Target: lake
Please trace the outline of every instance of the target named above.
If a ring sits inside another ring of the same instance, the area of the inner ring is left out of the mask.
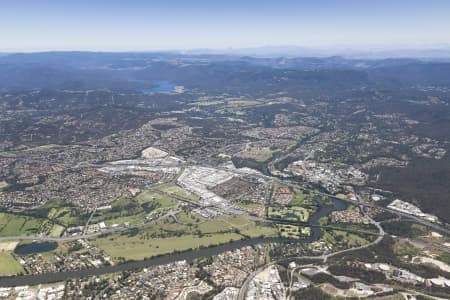
[[[40,242],[35,242],[33,243],[18,245],[14,251],[17,254],[22,255],[26,255],[35,253],[39,253],[51,251],[56,249],[58,245],[56,242],[44,242],[38,243]]]

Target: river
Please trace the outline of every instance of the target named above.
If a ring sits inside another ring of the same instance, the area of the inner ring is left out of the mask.
[[[98,268],[93,268],[82,270],[40,274],[36,274],[10,277],[4,277],[0,278],[0,287],[28,285],[32,285],[62,281],[69,279],[97,275],[119,272],[127,270],[132,270],[171,263],[176,261],[185,260],[189,262],[202,257],[208,257],[247,246],[252,246],[264,243],[281,242],[287,241],[287,239],[279,238],[255,238],[231,242],[226,244],[205,248],[185,251],[178,253],[165,255],[140,261],[128,262],[112,266],[105,266]],[[312,227],[312,235],[299,241],[303,243],[310,242],[320,239],[323,234],[322,230],[315,226],[319,225],[319,219],[324,216],[335,210],[340,210],[345,209],[347,205],[344,201],[338,199],[334,199],[334,205],[323,205],[322,200],[319,200],[319,210],[311,216],[309,223]]]
[[[171,263],[176,261],[185,260],[189,262],[202,257],[208,257],[247,246],[252,246],[264,243],[281,242],[288,240],[281,238],[253,238],[228,243],[222,245],[199,249],[191,250],[173,254],[169,254],[140,261],[128,262],[112,266],[105,266],[98,268],[93,268],[82,270],[53,273],[27,275],[11,277],[4,277],[0,278],[0,287],[11,286],[32,285],[62,281],[72,278],[77,278],[96,275],[99,275],[143,268]],[[303,243],[319,240],[323,234],[322,228],[318,227],[320,218],[329,214],[333,211],[342,210],[346,209],[347,203],[337,198],[333,198],[333,205],[324,205],[323,200],[318,198],[319,209],[310,217],[309,224],[311,226],[311,236],[297,241]],[[263,171],[266,175],[271,176],[267,168],[267,163],[263,167]]]

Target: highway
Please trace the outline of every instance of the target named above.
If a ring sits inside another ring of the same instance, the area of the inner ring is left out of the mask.
[[[216,167],[216,168],[232,172],[243,175],[270,180],[274,180],[278,182],[289,186],[293,188],[297,188],[314,193],[341,200],[354,205],[378,208],[392,213],[407,219],[412,222],[420,224],[429,227],[446,234],[450,236],[450,230],[437,224],[429,222],[420,218],[381,206],[377,205],[377,204],[338,198],[333,195],[305,188],[288,180],[283,180],[276,177],[270,177],[262,174],[254,173],[249,174],[249,173],[235,168],[235,170],[223,167]],[[152,225],[155,221],[151,222],[148,222],[127,227],[113,228],[94,233],[71,236],[58,237],[38,236],[18,236],[0,237],[0,241],[9,240],[25,240],[45,242],[45,241],[54,242],[73,241],[73,240],[94,238],[102,235],[116,232],[134,228],[141,228]],[[187,202],[191,205],[198,207],[199,204],[187,199],[175,195],[177,200]],[[256,221],[273,222],[273,220],[257,218]],[[323,228],[337,229],[342,230],[342,228],[335,228],[332,226],[326,226]],[[173,212],[170,212],[161,218],[173,215]],[[166,193],[152,189],[162,194],[166,194]],[[309,226],[306,222],[303,226]],[[377,226],[381,226],[377,222]],[[170,196],[174,196],[172,193]],[[370,234],[372,233],[368,232],[366,233]]]
[[[275,176],[270,176],[263,174],[258,171],[252,172],[248,172],[235,168],[233,169],[228,167],[216,166],[205,164],[196,164],[196,166],[208,167],[235,173],[236,174],[248,176],[255,178],[260,178],[266,180],[272,180],[290,187],[299,189],[325,196],[333,198],[337,198],[336,196],[331,194],[325,193],[302,186],[287,179],[282,179]],[[418,224],[423,225],[445,234],[450,235],[450,229],[435,223],[430,222],[413,215],[405,213],[372,203],[344,198],[338,198],[339,199],[348,203],[361,206],[378,208],[384,211],[386,211],[411,220]],[[56,165],[63,166],[67,169],[75,170],[84,167],[92,167],[97,168],[103,165],[95,164],[88,162],[80,162],[74,166],[63,163],[59,163]],[[183,199],[184,202],[189,202],[193,205],[199,206],[198,204],[187,199]],[[34,161],[36,160],[23,158],[26,161]],[[49,172],[48,174],[58,173],[61,171],[56,171],[54,172]],[[187,164],[184,166],[187,167],[191,165]]]
[[[323,263],[326,263],[329,258],[335,256],[345,253],[351,252],[363,249],[368,248],[377,244],[381,241],[386,234],[380,224],[369,217],[371,223],[375,225],[379,230],[377,238],[372,242],[362,246],[346,249],[319,256],[305,256],[293,257],[285,258],[281,260],[275,261],[260,267],[249,275],[244,282],[239,291],[238,296],[238,300],[244,300],[246,292],[247,292],[248,286],[254,277],[260,272],[269,266],[275,264],[287,261],[285,260],[301,259],[322,260]]]
[[[67,236],[60,237],[38,236],[6,236],[0,237],[0,241],[9,241],[13,240],[24,241],[29,240],[39,242],[59,242],[72,241],[82,239],[88,239],[100,236],[102,235],[114,233],[131,229],[135,229],[144,228],[148,226],[153,225],[161,220],[172,216],[181,210],[173,210],[179,207],[175,207],[170,209],[167,213],[155,220],[124,227],[110,228],[97,232],[88,234],[84,233],[79,235]]]
[[[273,180],[291,187],[304,190],[336,199],[355,205],[362,207],[374,207],[389,212],[407,219],[412,222],[423,225],[445,234],[450,235],[450,230],[438,224],[432,223],[414,216],[384,207],[377,205],[377,204],[338,198],[333,195],[306,188],[294,183],[290,180],[282,179],[262,174],[254,173],[250,174],[241,170],[222,167],[216,167],[214,168],[221,169],[243,175],[269,180]],[[88,234],[84,232],[82,235],[59,237],[35,236],[24,236],[0,237],[0,241],[5,240],[25,240],[45,242],[56,242],[69,241],[81,239],[88,239],[97,237],[101,235],[117,232],[134,228],[142,228],[153,224],[164,218],[170,217],[174,216],[175,212],[171,210],[158,219],[150,222],[142,223],[127,227],[116,228],[112,228],[99,232]],[[368,234],[373,234],[378,235],[374,241],[368,244],[350,249],[346,249],[331,253],[318,256],[313,256],[291,257],[289,259],[301,258],[302,259],[321,260],[325,262],[331,257],[341,254],[368,248],[380,242],[386,234],[379,223],[371,219],[371,223],[375,225],[378,229],[378,233],[366,232]],[[248,285],[253,278],[263,267],[249,275],[239,292],[239,299],[243,299]],[[75,273],[76,276],[69,272],[66,276],[72,276],[79,277],[91,274],[105,274],[108,269],[92,270]],[[193,206],[199,206],[199,204],[178,196],[174,197],[180,201],[187,202]],[[314,225],[314,226],[332,229],[336,229],[350,231],[339,227]],[[49,275],[49,278],[58,278],[57,273],[44,275]],[[258,218],[258,221],[273,222],[276,220],[270,220]],[[120,268],[122,270],[129,269],[125,265]],[[19,277],[15,277],[20,281]],[[175,195],[169,194],[173,197]],[[157,191],[163,193],[165,192]],[[308,226],[308,224],[303,225]]]
[[[307,188],[298,184],[292,182],[291,180],[283,179],[273,176],[268,176],[261,173],[249,173],[242,171],[238,169],[234,170],[229,168],[223,167],[215,167],[215,168],[232,172],[243,175],[244,174],[251,177],[264,179],[267,180],[272,180],[290,187],[329,197],[338,199],[354,205],[368,207],[378,208],[384,211],[386,211],[408,219],[409,219],[415,223],[423,225],[445,234],[450,235],[450,229],[435,223],[430,222],[413,215],[405,213],[372,203],[344,198],[339,198],[334,195]]]
[[[123,231],[135,228],[144,228],[148,226],[152,225],[163,219],[168,217],[172,217],[177,223],[181,224],[186,225],[185,223],[179,222],[175,215],[180,211],[176,211],[171,210],[156,220],[144,223],[142,223],[126,227],[110,228],[102,231],[88,234],[83,234],[79,235],[58,237],[40,236],[6,236],[0,237],[0,241],[9,241],[13,240],[20,241],[52,242],[61,242],[72,241],[82,239],[88,239],[97,237],[102,235],[120,232]],[[308,223],[288,222],[293,224],[300,225],[308,227],[316,227],[326,229],[334,229],[354,233],[361,233],[369,235],[378,235],[380,234],[368,231],[356,231],[356,230],[339,227],[326,225],[309,225]],[[281,221],[267,219],[256,217],[249,216],[249,219],[260,222],[274,223],[278,223]]]

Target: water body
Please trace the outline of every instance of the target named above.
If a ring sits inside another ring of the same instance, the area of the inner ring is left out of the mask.
[[[146,94],[150,94],[165,93],[174,92],[175,90],[175,84],[172,83],[168,81],[163,80],[159,81],[152,82],[153,86],[148,88],[139,88],[134,91],[140,92]],[[127,80],[130,82],[147,83],[148,85],[148,82],[144,80],[140,79],[130,78]]]
[[[166,81],[157,81],[156,84],[156,86],[149,88],[140,89],[141,92],[146,94],[165,93],[173,92],[175,90],[175,86],[173,83]]]
[[[26,285],[32,285],[62,281],[72,278],[76,278],[120,272],[127,270],[132,270],[171,263],[176,261],[185,260],[189,262],[202,257],[208,257],[247,246],[252,246],[265,243],[293,241],[282,238],[255,238],[232,242],[217,246],[206,248],[191,250],[152,258],[141,261],[129,262],[117,265],[76,271],[72,271],[32,275],[27,275],[15,277],[6,277],[0,278],[0,287]],[[319,210],[311,216],[308,223],[311,227],[311,236],[296,241],[300,243],[308,243],[318,240],[323,236],[323,232],[319,225],[320,218],[329,214],[333,211],[343,210],[347,208],[347,203],[340,199],[333,197],[333,205],[324,205],[323,200],[318,198]],[[268,174],[267,165],[265,163],[263,172]]]
[[[180,253],[170,254],[139,261],[129,262],[117,265],[94,268],[83,270],[20,276],[14,277],[6,277],[0,278],[0,287],[41,284],[62,281],[73,278],[79,278],[89,276],[99,275],[138,269],[166,264],[182,260],[190,262],[202,257],[208,257],[247,246],[254,246],[259,244],[268,243],[292,241],[284,238],[254,238],[231,242],[217,246],[206,248],[185,251]],[[319,225],[319,219],[335,210],[344,210],[348,205],[343,201],[337,198],[333,198],[333,205],[323,205],[322,200],[319,200],[320,209],[311,216],[309,223],[312,232],[311,236],[297,241],[300,243],[312,242],[321,238],[323,234],[322,228],[315,227]],[[39,246],[36,242],[33,247],[34,252]],[[40,243],[43,244],[57,244],[55,243]]]
[[[320,218],[329,215],[331,212],[344,210],[348,207],[348,203],[336,197],[330,197],[333,201],[333,205],[324,205],[323,200],[319,197],[317,197],[317,200],[319,207],[318,211],[310,217],[308,223],[311,227],[311,236],[304,242],[309,242],[319,240],[323,235],[323,231],[319,224]],[[278,177],[270,173],[268,166],[270,162],[275,160],[279,158],[284,153],[279,152],[274,154],[271,158],[260,166],[259,169],[264,175],[271,177]]]
[[[5,287],[27,285],[33,285],[56,282],[62,281],[73,278],[79,278],[89,276],[97,276],[99,275],[139,269],[171,263],[177,261],[185,260],[190,263],[199,258],[204,257],[208,257],[247,246],[250,246],[265,243],[282,242],[286,239],[278,238],[256,238],[254,239],[249,239],[236,241],[213,247],[191,250],[178,253],[161,256],[145,260],[129,262],[112,266],[108,266],[97,268],[92,268],[84,270],[73,271],[69,271],[54,273],[37,274],[11,277],[0,277],[0,287]]]
[[[30,254],[46,252],[54,250],[59,246],[56,242],[32,242],[34,243],[24,244],[17,246],[14,252],[19,255],[26,255]]]
[[[344,210],[347,208],[348,204],[342,200],[337,198],[333,198],[333,205],[324,205],[322,199],[318,198],[319,209],[316,213],[311,216],[309,221],[309,225],[313,226],[311,229],[311,237],[313,241],[320,239],[323,235],[323,231],[322,228],[318,227],[320,218],[329,215],[331,212],[336,211]]]

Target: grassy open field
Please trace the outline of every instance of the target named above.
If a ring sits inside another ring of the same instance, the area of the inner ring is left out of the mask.
[[[302,207],[298,207],[295,206],[291,207],[268,207],[268,217],[276,219],[291,221],[294,221],[307,222],[309,218],[309,214],[308,210]]]
[[[269,226],[254,223],[255,222],[244,217],[220,217],[213,220],[208,221],[199,225],[199,229],[203,232],[235,231],[236,231],[243,235],[248,237],[271,236],[275,236],[277,233],[276,228]]]
[[[246,150],[241,152],[240,152],[238,156],[245,158],[249,158],[254,160],[259,163],[262,163],[266,161],[271,158],[273,154],[278,151],[276,151],[268,148],[250,148]]]
[[[0,181],[0,192],[4,189],[5,189],[10,186],[9,185],[6,181]]]
[[[292,200],[290,201],[289,205],[294,206],[300,206],[304,203],[305,199],[305,196],[302,191],[298,189],[294,189],[294,196]]]
[[[348,198],[345,194],[339,193],[335,195],[337,198],[343,199],[347,199]]]
[[[261,162],[259,163],[265,162],[270,159],[275,152],[278,152],[269,149],[265,149],[258,153],[258,157],[257,162]]]
[[[145,191],[141,193],[136,197],[136,201],[140,204],[151,202],[156,202],[159,206],[157,207],[170,207],[179,204],[179,201],[169,196],[152,191]]]
[[[126,223],[135,224],[143,222],[145,218],[149,213],[161,208],[170,207],[178,204],[179,202],[169,196],[164,195],[151,191],[145,191],[134,198],[121,198],[111,203],[112,208],[107,210],[97,211],[91,220],[91,224],[105,221],[108,225]],[[50,220],[50,224],[56,223],[62,226],[56,225],[52,228],[49,228],[48,233],[55,237],[64,229],[60,226],[67,227],[84,225],[89,217],[89,214],[81,215],[77,208],[66,204],[65,202],[59,199],[52,199],[42,206],[36,209],[28,211],[32,219],[33,217],[42,218],[46,218]],[[2,226],[1,216],[0,214],[0,235]],[[24,226],[24,231],[28,228]]]
[[[131,224],[138,224],[143,222],[148,215],[179,204],[179,201],[167,195],[161,194],[155,191],[148,190],[142,192],[134,198],[124,198],[114,201],[111,205],[111,209],[104,210],[96,212],[91,221],[91,223],[98,223],[104,221],[107,225],[128,223]]]
[[[262,204],[251,202],[237,202],[234,204],[241,208],[260,208],[265,206]]]
[[[66,203],[60,199],[51,199],[41,207],[31,210],[26,213],[34,217],[41,218],[47,218],[53,222],[63,225],[65,227],[76,226],[85,224],[89,216],[80,214],[77,208]]]
[[[156,238],[148,240],[142,240],[137,236],[131,237],[115,236],[111,238],[99,238],[92,242],[95,245],[104,250],[115,259],[122,258],[129,260],[133,259],[138,260],[158,255],[171,253],[175,251],[180,251],[198,248],[202,246],[204,247],[221,244],[234,240],[242,239],[241,235],[234,233],[219,233],[217,234],[210,234],[202,236],[188,235],[178,237]]]
[[[60,237],[63,232],[64,232],[65,228],[66,227],[60,226],[62,225],[55,224],[50,231],[49,234],[52,237]]]
[[[369,241],[362,237],[356,234],[348,232],[337,230],[332,230],[331,233],[333,236],[335,240],[340,241],[344,243],[349,247],[355,247],[365,245],[369,243]]]
[[[194,225],[192,224],[197,224],[203,222],[207,221],[206,220],[205,218],[193,212],[181,212],[176,215],[179,222],[183,224]]]
[[[277,232],[276,228],[267,224],[257,224],[256,222],[245,217],[220,217],[209,220],[207,220],[191,212],[187,214],[183,212],[176,215],[179,221],[179,222],[184,224],[175,223],[174,221],[166,221],[162,224],[159,224],[159,230],[164,231],[175,231],[182,232],[185,234],[199,233],[200,234],[211,234],[218,233],[235,232],[247,237],[270,236],[275,236]],[[155,231],[158,228],[152,227]]]
[[[104,221],[106,225],[110,226],[114,224],[122,224],[127,223],[131,225],[138,224],[142,223],[144,220],[146,216],[146,214],[144,213],[139,213],[139,214],[127,216],[119,217],[121,216],[110,219]]]
[[[91,224],[98,223],[104,221],[107,225],[118,224],[127,222],[133,224],[142,222],[147,214],[146,210],[149,212],[156,208],[156,204],[153,208],[153,205],[144,207],[134,199],[119,199],[111,203],[111,209],[101,210],[97,210],[91,220]]]
[[[289,206],[302,207],[307,209],[310,215],[312,215],[318,209],[318,205],[317,198],[322,198],[322,199],[326,205],[324,198],[325,200],[325,198],[320,195],[299,189],[296,188],[292,190],[294,195],[293,199],[289,202]],[[284,185],[278,184],[274,184],[272,189],[275,189],[279,187],[287,187]]]
[[[79,218],[76,213],[72,213],[72,209],[68,207],[63,207],[59,208],[51,207],[49,211],[47,216],[48,218],[56,221],[67,226],[78,224],[82,224],[79,220]]]
[[[14,236],[31,235],[35,235],[39,233],[43,221],[44,220],[26,216],[22,216],[8,213],[0,213],[0,236]]]
[[[274,227],[269,226],[253,225],[254,226],[249,226],[245,228],[241,228],[239,232],[243,235],[251,238],[263,236],[266,237],[277,236],[278,234],[276,228]]]
[[[192,248],[205,247],[229,242],[231,240],[239,240],[247,237],[268,236],[277,236],[276,228],[267,226],[258,225],[254,221],[241,217],[219,218],[205,221],[205,219],[196,217],[190,213],[179,213],[176,218],[184,224],[177,223],[173,220],[165,220],[148,228],[143,229],[138,232],[119,234],[114,234],[92,240],[93,244],[104,250],[109,254],[117,259],[120,257],[127,259],[140,259],[161,254],[165,254]]]
[[[163,184],[156,187],[156,189],[166,193],[184,198],[192,201],[197,202],[199,201],[199,197],[174,184]]]
[[[51,209],[55,211],[55,215],[53,219],[54,221],[59,223],[67,227],[76,226],[82,225],[86,223],[88,216],[86,215],[80,215],[78,211],[74,208],[70,207],[65,207],[67,208],[52,208],[54,209]]]
[[[236,205],[244,210],[251,215],[257,216],[260,217],[265,217],[265,205],[263,204],[248,202],[236,202],[235,205]]]
[[[40,234],[55,236],[60,236],[65,228],[62,226],[54,223],[52,220],[25,215],[21,215],[9,213],[0,213],[0,236],[32,236]]]
[[[4,276],[15,275],[24,272],[23,268],[19,263],[13,256],[11,252],[7,251],[0,251],[0,276]]]

